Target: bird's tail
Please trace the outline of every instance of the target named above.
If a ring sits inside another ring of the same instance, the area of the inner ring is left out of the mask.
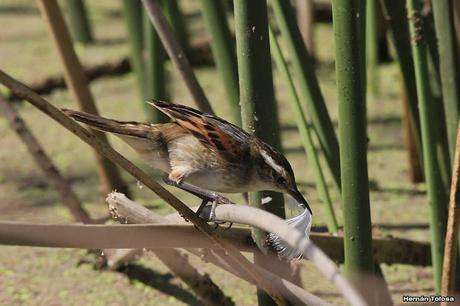
[[[267,242],[272,248],[276,250],[279,256],[289,261],[294,260],[298,260],[303,257],[302,253],[297,249],[290,246],[283,240],[278,236],[272,233],[267,236]],[[294,228],[305,234],[306,237],[309,237],[311,228],[312,220],[312,215],[308,209],[303,208],[303,212],[299,215],[295,217],[285,220],[289,225]]]
[[[149,138],[152,132],[152,128],[154,125],[146,123],[142,123],[130,121],[121,121],[110,119],[105,118],[95,115],[79,111],[72,110],[68,109],[61,109],[65,114],[77,121],[85,124],[89,126],[90,128],[105,132],[109,132],[117,134],[137,137],[144,138]]]

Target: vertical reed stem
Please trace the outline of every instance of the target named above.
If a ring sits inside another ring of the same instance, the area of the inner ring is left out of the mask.
[[[88,44],[93,42],[93,36],[92,32],[91,27],[87,13],[84,0],[66,0],[66,6],[70,24],[70,29],[74,40],[80,43],[84,44]]]
[[[378,61],[379,61],[378,54],[378,31],[377,27],[378,21],[378,0],[367,0],[366,23],[366,55],[368,87],[369,90],[372,95],[377,96],[379,92]]]
[[[458,74],[457,69],[458,65],[456,55],[455,33],[452,6],[452,0],[437,0],[432,2],[433,7],[436,32],[439,52],[441,81],[443,101],[447,131],[450,160],[453,161],[454,156],[458,121],[460,113],[460,98],[457,86],[458,82]]]
[[[299,82],[302,99],[309,114],[311,114],[311,119],[329,168],[332,174],[334,182],[340,191],[340,171],[339,146],[335,132],[316,77],[312,58],[304,45],[302,37],[296,22],[296,18],[291,6],[290,1],[282,0],[271,0],[271,5],[281,32],[281,35],[289,49],[290,58],[293,64],[294,71]]]
[[[123,0],[123,11],[128,35],[128,39],[130,43],[130,60],[132,67],[132,69],[135,75],[138,89],[139,97],[143,98],[144,92],[143,67],[142,55],[143,43],[142,9],[142,5],[140,0]]]
[[[144,64],[144,89],[143,96],[145,101],[152,98],[160,100],[167,100],[167,78],[165,66],[165,54],[160,40],[145,11],[143,15],[144,21],[144,26],[143,30],[144,36],[144,50],[143,54]],[[169,118],[161,112],[146,103],[143,103],[147,117],[150,122],[159,123],[169,122]]]
[[[208,30],[211,35],[211,46],[214,57],[214,59],[221,74],[228,102],[231,108],[233,121],[236,125],[241,126],[241,112],[239,104],[239,96],[238,75],[235,50],[235,47],[231,37],[224,6],[222,1],[210,0],[201,0],[201,6],[203,11],[203,15],[207,25]]]
[[[244,129],[254,133],[259,138],[279,149],[281,145],[277,109],[274,98],[274,93],[269,42],[267,7],[266,0],[234,0],[235,22],[235,28],[238,59],[238,70],[240,90],[241,115]],[[285,218],[283,198],[281,194],[272,192],[266,193],[258,192],[249,194],[249,201],[250,205],[264,209],[280,217]],[[254,239],[259,248],[264,249],[267,233],[255,228],[253,232]],[[258,290],[259,305],[275,305],[273,300],[263,292]],[[268,195],[273,199],[270,203],[262,206],[261,201],[264,195]],[[262,256],[255,255],[255,262],[263,265],[264,261]]]
[[[403,79],[408,104],[411,127],[414,133],[414,141],[417,161],[419,162],[413,163],[422,165],[423,155],[422,149],[419,112],[417,102],[417,93],[415,81],[414,66],[411,50],[409,29],[407,21],[407,12],[406,7],[402,4],[400,0],[384,0],[385,10],[388,15],[387,22],[391,30],[391,35],[399,61],[399,65]],[[415,175],[416,169],[412,168],[412,171]],[[423,182],[423,174],[415,176],[422,177]]]
[[[421,19],[421,12],[422,4],[420,0],[408,0],[408,14],[411,37],[412,52],[414,60],[414,66],[421,126],[423,152],[425,175],[427,186],[428,198],[431,209],[432,259],[432,263],[434,271],[436,292],[439,292],[441,283],[442,260],[444,245],[444,237],[446,225],[445,219],[447,215],[446,200],[442,179],[436,155],[436,147],[432,144],[436,143],[436,130],[433,115],[435,108],[434,102],[431,95],[430,88],[428,70],[428,59],[427,46],[425,34],[422,30]]]
[[[368,277],[373,276],[374,264],[372,257],[372,238],[367,165],[367,143],[365,109],[364,71],[365,55],[364,49],[360,45],[364,38],[364,32],[365,2],[357,0],[344,1],[340,0],[333,0],[333,21],[336,49],[336,62],[337,90],[339,105],[340,156],[342,187],[342,198],[344,209],[344,240],[345,262],[346,269],[351,279],[360,290],[367,295],[368,301],[374,297],[373,286],[369,286]]]
[[[63,66],[65,80],[73,99],[81,110],[97,115],[98,111],[88,85],[86,79],[83,69],[73,48],[72,42],[61,11],[56,0],[38,0],[40,10],[47,23],[50,32],[54,40],[56,48]],[[97,168],[103,187],[103,193],[107,194],[114,189],[124,193],[128,191],[127,187],[122,180],[118,170],[115,165],[96,151],[94,151],[96,159]],[[94,132],[95,136],[105,143],[109,143],[106,136],[103,132]]]

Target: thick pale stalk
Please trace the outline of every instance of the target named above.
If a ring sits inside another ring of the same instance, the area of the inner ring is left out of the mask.
[[[61,11],[56,0],[39,0],[38,2],[41,12],[47,23],[50,32],[54,40],[55,45],[63,66],[65,81],[72,97],[78,106],[80,110],[97,115],[98,111],[86,80],[83,69],[73,48],[72,42]],[[126,186],[123,182],[115,165],[96,151],[95,152],[98,173],[102,183],[105,193],[116,190],[129,192]],[[94,131],[94,135],[104,143],[109,143],[104,133]]]
[[[435,113],[435,106],[431,95],[428,71],[428,59],[427,46],[424,34],[421,27],[421,10],[422,4],[420,0],[408,0],[408,14],[411,38],[417,92],[421,126],[423,153],[424,161],[425,177],[427,184],[428,199],[431,210],[432,256],[436,290],[439,293],[441,282],[442,261],[444,246],[444,236],[445,232],[447,211],[445,194],[440,171],[437,161],[436,148],[433,144],[436,144],[436,121],[436,115],[433,119],[433,113]]]
[[[365,54],[360,45],[364,38],[364,1],[355,0],[351,1],[333,0],[333,20],[336,50],[336,60],[337,92],[339,104],[340,155],[342,188],[342,200],[344,208],[344,230],[345,236],[344,245],[346,270],[355,284],[371,299],[374,293],[368,289],[366,278],[373,274],[374,264],[372,257],[372,242],[367,163],[367,143],[365,109],[364,73]]]
[[[454,22],[452,4],[452,0],[437,0],[432,2],[439,53],[441,82],[443,101],[447,131],[449,151],[451,161],[453,161],[454,156],[458,121],[460,113],[460,97],[457,86],[459,77],[457,69],[458,65],[457,61]]]
[[[296,92],[294,84],[288,69],[287,64],[284,59],[275,36],[270,27],[270,43],[272,54],[279,72],[287,88],[290,103],[293,110],[304,148],[309,161],[310,166],[314,173],[316,185],[320,195],[321,200],[324,204],[326,221],[329,232],[334,233],[338,231],[338,225],[332,203],[319,160],[319,158],[314,145],[311,131],[306,118],[303,112],[299,98]]]
[[[316,77],[312,58],[306,48],[296,22],[296,17],[291,6],[290,1],[282,0],[271,0],[271,5],[281,32],[281,36],[285,41],[286,45],[289,49],[290,58],[296,77],[299,82],[301,95],[305,104],[305,108],[311,116],[311,119],[329,168],[330,168],[336,186],[340,191],[340,170],[339,147],[336,135],[323,97]]]
[[[208,30],[211,36],[211,46],[214,59],[222,77],[227,99],[231,109],[233,121],[232,122],[241,127],[241,112],[239,104],[239,96],[238,75],[235,50],[234,41],[233,43],[228,24],[225,9],[222,1],[210,0],[201,0],[201,6],[203,11],[203,15],[207,25]]]

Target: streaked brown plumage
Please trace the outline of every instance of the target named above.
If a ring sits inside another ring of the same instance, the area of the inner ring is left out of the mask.
[[[230,123],[218,117],[181,105],[152,100],[150,104],[172,118],[174,122],[162,124],[154,124],[114,120],[72,110],[62,110],[68,115],[74,119],[98,130],[114,133],[129,145],[146,161],[153,167],[168,174],[169,179],[179,184],[183,182],[208,190],[227,193],[235,193],[265,190],[272,190],[288,193],[311,212],[307,202],[298,190],[295,181],[294,174],[290,165],[283,155],[261,140]]]

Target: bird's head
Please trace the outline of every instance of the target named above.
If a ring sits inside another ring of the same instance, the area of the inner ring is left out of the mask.
[[[259,179],[263,182],[267,189],[286,193],[292,196],[298,203],[302,205],[312,213],[308,203],[297,187],[293,170],[289,162],[284,156],[273,148],[262,142],[258,144],[257,157],[257,170]]]

